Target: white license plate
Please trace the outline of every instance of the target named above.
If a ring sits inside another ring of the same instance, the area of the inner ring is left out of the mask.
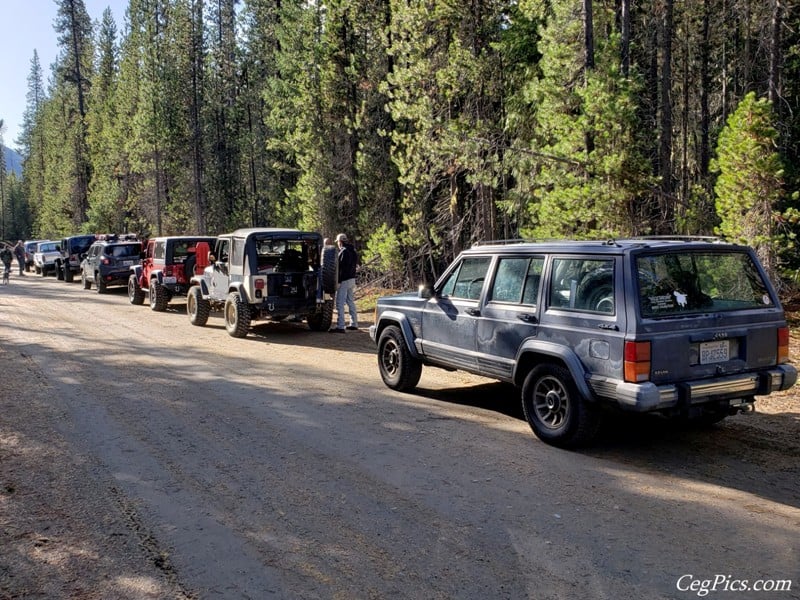
[[[730,344],[729,340],[722,340],[718,341],[700,343],[700,364],[711,364],[729,361],[730,348]]]
[[[174,284],[177,282],[177,278],[174,276],[164,276],[161,281],[165,284]]]
[[[123,261],[123,265],[126,266],[130,266],[136,263],[136,261],[132,260],[125,260],[127,261]]]

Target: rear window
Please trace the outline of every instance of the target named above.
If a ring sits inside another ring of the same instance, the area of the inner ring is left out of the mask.
[[[117,258],[123,258],[138,257],[141,252],[141,244],[126,244],[124,245],[110,245],[105,248],[105,254]]]
[[[655,255],[642,255],[635,258],[638,277],[640,311],[643,317],[655,317],[670,316],[695,312],[728,311],[775,306],[768,287],[750,255],[745,252],[720,252],[707,251],[701,252],[666,253]]]
[[[95,240],[95,236],[86,236],[82,237],[78,237],[70,239],[69,242],[70,253],[75,254],[85,252],[93,244]]]

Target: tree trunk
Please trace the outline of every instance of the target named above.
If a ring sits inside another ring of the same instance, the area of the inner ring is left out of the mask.
[[[673,16],[673,0],[665,0],[664,13],[662,22],[661,51],[662,56],[660,82],[661,86],[660,153],[660,170],[661,182],[660,221],[657,225],[659,233],[670,233],[673,224],[674,208],[672,169],[673,121],[671,96],[672,74],[671,66],[672,56]]]
[[[583,0],[584,16],[584,31],[585,53],[585,83],[588,84],[588,75],[595,67],[594,39],[593,18],[593,11],[592,0]],[[594,150],[594,137],[591,130],[586,130],[585,137],[586,155],[589,157]]]
[[[710,67],[710,51],[711,47],[710,34],[710,0],[704,0],[703,6],[702,29],[702,42],[700,52],[701,68],[700,103],[700,123],[699,176],[704,182],[708,179],[710,160],[710,123],[709,90],[711,86]]]
[[[630,68],[630,43],[631,31],[630,0],[621,0],[620,14],[621,28],[621,59],[622,73],[624,77],[628,77]]]
[[[771,23],[770,57],[769,66],[768,99],[777,109],[779,95],[780,57],[782,14],[782,0],[773,0]]]

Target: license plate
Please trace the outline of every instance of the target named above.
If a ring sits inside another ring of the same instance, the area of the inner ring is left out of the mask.
[[[165,284],[174,284],[177,282],[177,278],[174,276],[164,276],[161,281]]]
[[[125,260],[127,261],[123,261],[123,266],[130,266],[136,263],[136,261],[132,260]]]
[[[711,364],[729,361],[730,347],[729,340],[719,340],[721,341],[707,342],[700,343],[700,364]]]

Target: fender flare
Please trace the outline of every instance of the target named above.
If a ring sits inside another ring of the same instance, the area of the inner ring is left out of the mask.
[[[531,361],[526,359],[526,355],[542,355],[557,359],[564,364],[569,371],[576,386],[583,397],[588,400],[594,400],[594,396],[587,382],[584,368],[580,360],[573,350],[560,344],[533,339],[529,339],[522,344],[516,356],[514,370],[512,377],[515,384],[521,386],[524,378],[530,370]],[[533,361],[534,365],[542,361]]]
[[[133,274],[141,286],[141,280],[142,272],[143,268],[142,265],[136,265],[131,267],[131,274]]]
[[[402,312],[387,310],[382,313],[376,325],[375,341],[378,341],[383,330],[390,325],[396,325],[401,329],[406,345],[411,355],[415,358],[422,360],[423,358],[418,352],[414,341],[416,337],[407,316]]]
[[[246,290],[243,282],[230,283],[228,293],[235,292],[239,294],[240,299],[250,304],[250,300]]]

